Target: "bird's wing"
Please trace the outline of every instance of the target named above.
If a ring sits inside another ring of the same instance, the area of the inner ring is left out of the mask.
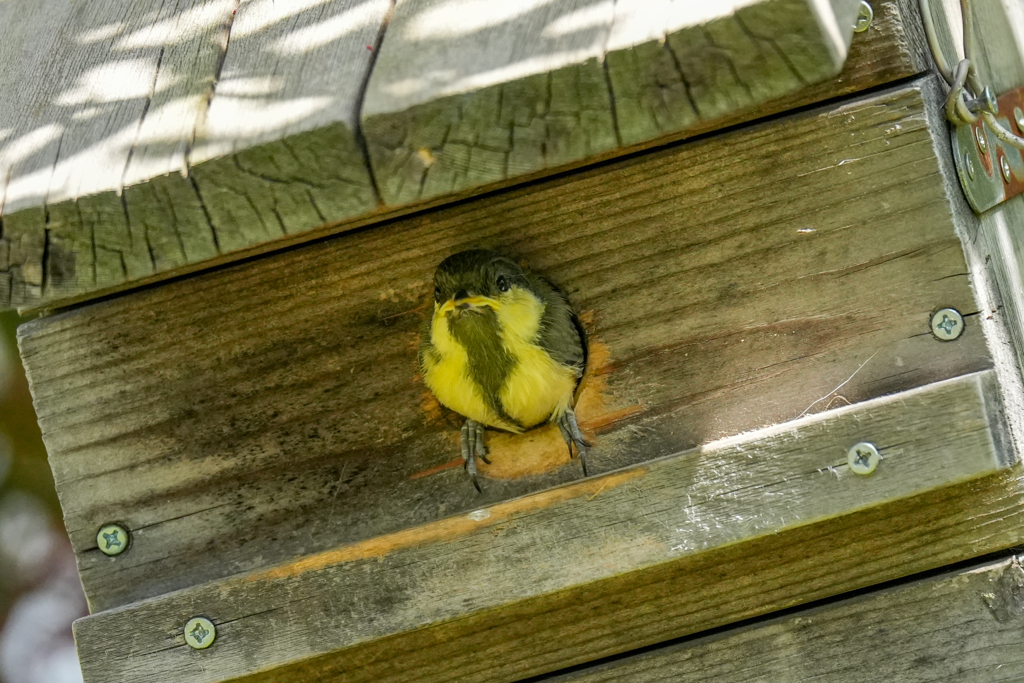
[[[579,318],[574,311],[570,310],[570,319],[577,333],[581,348],[582,355],[578,362],[581,368],[580,379],[582,379],[583,372],[585,372],[589,358],[589,353],[586,332]]]
[[[536,288],[540,291],[545,304],[545,308],[538,334],[537,343],[559,363],[575,368],[580,379],[585,371],[587,360],[586,334],[578,317],[574,312],[564,293],[548,281],[537,278]]]

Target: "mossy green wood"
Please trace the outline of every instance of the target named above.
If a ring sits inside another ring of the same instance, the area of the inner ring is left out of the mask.
[[[247,247],[298,234],[374,210],[379,204],[357,137],[356,108],[390,0],[346,0],[291,6],[233,0],[184,2],[170,10],[157,0],[122,2],[8,0],[0,6],[0,83],[6,92],[25,93],[0,105],[0,306],[35,307],[152,280],[215,261]]]
[[[607,3],[588,0],[542,3],[511,13],[502,5],[476,5],[438,0],[399,0],[368,86],[361,117],[371,164],[385,204],[399,205],[560,166],[663,135],[679,133],[702,120],[712,120],[758,105],[838,74],[848,53],[858,1],[840,0],[829,3],[781,0],[725,5],[658,0],[640,3]]]

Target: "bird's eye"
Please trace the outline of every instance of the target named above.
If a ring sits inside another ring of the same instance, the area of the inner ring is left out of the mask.
[[[438,304],[439,303],[441,302],[442,294],[439,286],[435,286],[434,295],[435,300]]]
[[[509,291],[509,285],[507,280],[504,275],[499,275],[496,281],[496,285],[499,291],[504,292]]]

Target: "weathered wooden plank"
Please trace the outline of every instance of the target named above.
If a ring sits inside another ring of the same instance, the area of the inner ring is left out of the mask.
[[[433,269],[446,255],[472,245],[500,247],[563,284],[588,321],[594,363],[578,413],[598,444],[590,459],[598,473],[655,458],[766,425],[992,366],[934,148],[933,127],[944,125],[925,104],[921,83],[687,145],[682,145],[361,232],[29,323],[21,328],[21,346],[86,593],[97,611],[417,524],[579,478],[556,431],[544,430],[519,439],[493,434],[485,494],[479,497],[455,465],[457,421],[430,403],[417,376],[416,351]],[[113,561],[96,551],[95,530],[114,518],[133,530],[134,548]],[[967,332],[956,342],[941,343],[928,334],[930,313],[949,305],[967,314]]]
[[[262,2],[243,3],[233,29],[216,96],[198,128],[196,146],[190,158],[193,179],[206,206],[212,228],[223,251],[233,251],[285,235],[304,232],[328,223],[370,212],[379,203],[357,135],[360,98],[391,0],[347,0],[340,2],[306,2],[296,6]]]
[[[1024,440],[1024,385],[1021,381],[1021,370],[1024,366],[1024,240],[1024,197],[1017,196],[977,217],[961,201],[959,222],[964,226],[972,269],[989,275],[998,288],[995,297],[1006,319],[1006,341],[1011,357],[1003,374],[1003,383],[1008,387],[1007,402],[1013,405],[1010,415],[1019,439]],[[1024,85],[1024,7],[1012,0],[991,0],[972,2],[976,40],[974,48],[979,78],[999,93]],[[932,0],[930,4],[941,48],[947,64],[956,64],[963,56],[961,10],[958,2]]]
[[[508,681],[604,654],[603,634],[628,628],[617,640],[632,647],[649,644],[653,633],[680,635],[693,627],[692,618],[679,617],[705,597],[693,592],[688,579],[657,580],[689,558],[691,563],[708,551],[740,545],[810,524],[821,534],[830,532],[832,519],[993,473],[1008,463],[1003,421],[992,371],[942,382],[711,444],[694,451],[401,532],[86,618],[76,623],[76,637],[86,682],[162,680],[196,664],[195,682],[235,680],[430,681]],[[213,649],[197,653],[185,645],[181,629],[190,616],[201,613],[219,626]],[[872,440],[883,458],[872,475],[856,476],[846,464],[846,450],[859,440]],[[674,589],[685,609],[655,617],[645,608],[647,596]],[[791,603],[803,602],[802,583],[819,577],[796,574],[781,591]],[[476,637],[451,639],[444,633],[466,619],[476,619]],[[109,642],[127,623],[138,624],[129,643],[111,653]],[[529,625],[548,645],[519,642],[511,633]],[[545,604],[550,611],[541,626],[521,613]],[[585,603],[569,606],[561,602],[566,591],[586,592]],[[818,555],[818,573],[843,551]],[[605,603],[599,614],[580,620],[599,601]],[[852,533],[838,548],[864,539],[863,534]],[[377,644],[387,640],[391,654],[381,658]],[[775,559],[782,565],[791,559],[784,546]],[[746,581],[762,584],[755,572]],[[764,602],[773,602],[768,583]],[[433,640],[429,653],[418,650]]]
[[[142,164],[152,176],[184,171],[193,124],[211,94],[235,1],[187,2],[168,9],[162,0],[131,2],[79,2],[15,0],[0,6],[0,81],[7,93],[19,93],[0,104],[3,137],[0,143],[3,224],[0,269],[8,276],[0,281],[0,302],[39,301],[48,287],[58,287],[67,275],[90,285],[116,283],[155,269],[166,244],[150,244],[145,226],[126,224],[121,200],[112,193]],[[214,239],[205,228],[167,236],[187,242],[196,259],[215,255]],[[91,203],[100,206],[99,215],[116,217],[102,229],[92,230],[91,220],[66,200],[85,195],[98,195]],[[100,249],[121,254],[114,265],[96,257]]]
[[[609,86],[613,96],[614,121],[622,144],[631,144],[694,127],[699,120],[713,120],[750,108],[835,75],[845,60],[859,3],[832,2],[830,6],[801,2],[737,2],[697,4],[672,0],[615,3],[604,48]],[[667,21],[651,22],[656,17],[668,17]]]
[[[0,228],[0,306],[40,307],[66,305],[359,226],[458,198],[450,195],[408,206],[380,208],[348,219],[323,221],[309,229],[321,216],[352,215],[367,197],[365,183],[355,178],[344,124],[320,121],[320,115],[347,111],[343,95],[346,69],[372,55],[373,37],[369,24],[346,34],[344,29],[363,20],[373,3],[351,6],[342,0],[312,5],[285,5],[251,1],[241,4],[228,47],[221,79],[208,112],[210,123],[200,127],[191,155],[194,185],[173,174],[128,192],[123,204],[115,194],[103,193],[82,199],[68,207],[48,207],[51,223],[46,223],[47,211],[30,209],[0,219],[10,224]],[[674,66],[654,58],[651,45],[643,44],[631,51],[650,69],[642,84],[644,108],[622,114],[655,137],[592,157],[465,191],[472,194],[715,129],[908,77],[925,69],[914,0],[877,2],[872,27],[854,38],[844,70],[838,78],[710,120],[704,118],[677,132],[665,121],[652,128],[644,115],[649,109],[656,123],[667,115],[651,99],[655,93],[680,93]],[[309,60],[324,57],[325,65],[297,70],[307,65],[294,51],[295,39],[310,41]],[[254,125],[265,124],[291,134],[286,143],[265,141]],[[195,163],[231,149],[228,138],[235,129],[241,146],[256,145],[254,149]],[[4,147],[3,136],[11,131],[0,130],[0,152],[35,145],[26,135]],[[294,115],[321,127],[303,132],[292,129]],[[319,74],[329,75],[338,88],[326,93]],[[627,92],[615,105],[627,107],[635,98]],[[622,88],[642,82],[619,77]],[[135,206],[132,223],[125,212],[125,205]],[[6,175],[0,172],[0,206]],[[182,203],[173,215],[165,208]],[[271,73],[294,74],[282,80]],[[334,96],[331,106],[316,108]],[[169,105],[158,111],[178,111]],[[193,242],[182,246],[186,234]],[[269,49],[258,49],[261,39]],[[616,3],[618,13],[627,5]]]
[[[612,3],[583,0],[517,5],[429,0],[399,0],[369,83],[361,116],[371,164],[385,203],[400,205],[558,166],[692,126],[697,120],[718,118],[836,75],[842,69],[852,34],[856,2],[835,2],[846,23],[841,25],[832,4],[795,0],[711,3],[666,0]]]
[[[0,81],[7,92],[23,92],[25,97],[6,97],[0,111],[0,305],[41,303],[106,289],[207,261],[226,252],[369,212],[379,204],[356,135],[357,105],[390,0],[340,0],[280,5],[259,0],[91,2],[46,2],[12,0],[0,6]]]
[[[1024,574],[1017,556],[977,565],[800,612],[787,617],[674,645],[546,680],[555,683],[598,683],[602,682],[651,683],[658,681],[712,680],[723,683],[819,680],[843,683],[902,680],[911,681],[954,680],[965,683],[988,683],[1024,680],[1024,601]]]
[[[159,0],[132,2],[24,2],[17,0],[4,3],[2,10],[3,41],[0,77],[6,89],[20,96],[6,98],[0,111],[6,134],[0,161],[6,183],[4,213],[120,188],[125,177],[132,178],[139,166],[152,165],[144,172],[150,176],[185,170],[187,146],[194,122],[214,87],[215,74],[235,2],[183,2],[171,9]]]

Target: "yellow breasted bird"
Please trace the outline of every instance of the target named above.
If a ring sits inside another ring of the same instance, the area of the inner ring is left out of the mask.
[[[587,475],[586,456],[588,445],[579,429],[574,412],[575,394],[586,367],[587,355],[584,331],[564,294],[546,280],[518,266],[515,262],[489,250],[467,250],[448,257],[438,266],[434,278],[434,312],[420,353],[424,382],[442,404],[467,418],[461,432],[461,451],[468,474],[479,492],[475,458],[489,462],[483,436],[485,425],[517,434],[550,421],[557,424],[573,456],[574,445]]]

